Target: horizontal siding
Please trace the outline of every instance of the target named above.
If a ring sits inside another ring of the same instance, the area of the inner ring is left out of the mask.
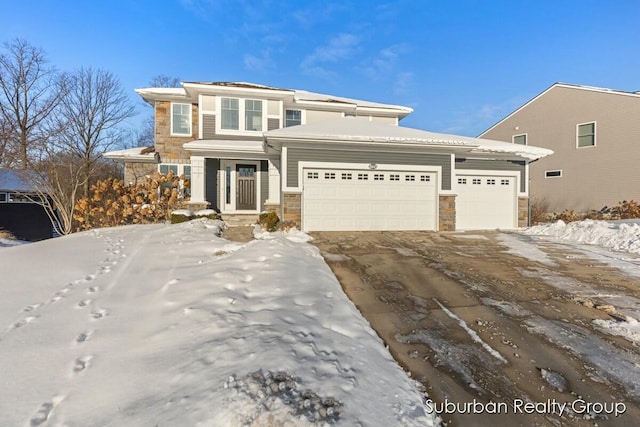
[[[216,134],[215,130],[216,116],[211,114],[203,114],[203,139],[214,139]]]
[[[278,129],[280,128],[280,120],[276,118],[268,118],[267,120],[268,126],[267,124],[268,130],[267,128],[268,131]]]
[[[479,159],[456,159],[455,164],[456,170],[485,170],[489,171],[493,170],[498,171],[518,171],[520,174],[520,192],[526,192],[526,169],[524,161],[487,160]]]
[[[435,154],[398,153],[376,152],[348,151],[326,150],[314,150],[296,149],[290,148],[287,152],[287,186],[292,187],[298,187],[298,166],[300,161],[332,162],[349,163],[361,163],[365,170],[370,163],[379,164],[414,165],[417,166],[438,166],[442,167],[442,175],[441,179],[442,190],[451,190],[451,159],[449,155]]]

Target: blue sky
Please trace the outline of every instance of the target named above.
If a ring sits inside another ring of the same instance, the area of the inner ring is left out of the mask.
[[[557,81],[640,92],[640,0],[532,0],[467,1],[443,0],[340,1],[120,0],[89,1],[79,0],[0,0],[0,43],[20,37],[47,51],[52,64],[64,71],[83,66],[101,67],[117,75],[141,112],[148,112],[132,90],[147,86],[151,77],[161,74],[178,77],[183,81],[244,81],[409,106],[416,110],[401,125],[427,130],[475,136]]]

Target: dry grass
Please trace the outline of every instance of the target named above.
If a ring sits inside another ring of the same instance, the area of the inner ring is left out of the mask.
[[[15,240],[15,236],[10,232],[9,231],[0,229],[0,238]]]

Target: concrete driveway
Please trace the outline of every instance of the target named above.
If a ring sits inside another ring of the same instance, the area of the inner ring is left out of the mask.
[[[312,232],[314,244],[319,247],[347,294],[384,341],[397,361],[424,386],[433,406],[449,425],[468,426],[523,425],[640,426],[640,342],[631,335],[619,336],[619,327],[633,324],[633,319],[640,319],[640,270],[637,259],[584,247],[560,244],[519,235],[494,232],[470,233],[386,232]]]

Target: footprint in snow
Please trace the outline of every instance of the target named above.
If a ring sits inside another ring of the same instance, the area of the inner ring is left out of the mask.
[[[94,287],[89,287],[87,291],[89,293],[94,293],[99,291],[100,290],[99,286],[92,286]]]
[[[54,408],[63,400],[64,396],[54,396],[51,401],[42,403],[40,407],[30,420],[30,426],[38,426],[46,422],[49,418]]]
[[[86,281],[90,281],[96,278],[97,277],[93,274],[89,274],[85,276],[84,280]]]
[[[240,281],[244,283],[248,283],[252,281],[253,281],[254,277],[251,275],[247,275]]]
[[[84,299],[86,300],[82,300],[75,306],[78,308],[82,308],[87,306],[93,301],[90,299]]]
[[[82,343],[88,341],[91,337],[92,336],[94,331],[88,331],[82,333],[77,336],[75,341],[78,343]]]
[[[40,307],[42,305],[39,303],[35,304],[33,304],[26,307],[21,311],[25,312],[30,312]]]
[[[23,319],[17,322],[12,325],[12,328],[17,329],[25,326],[29,324],[35,320],[38,316],[28,316]]]
[[[84,356],[76,359],[74,363],[73,370],[73,372],[80,372],[89,367],[89,362],[92,360],[93,356],[89,355],[88,356]]]
[[[92,312],[91,315],[92,318],[97,320],[107,316],[109,314],[108,310],[104,309],[100,309],[100,310]]]

